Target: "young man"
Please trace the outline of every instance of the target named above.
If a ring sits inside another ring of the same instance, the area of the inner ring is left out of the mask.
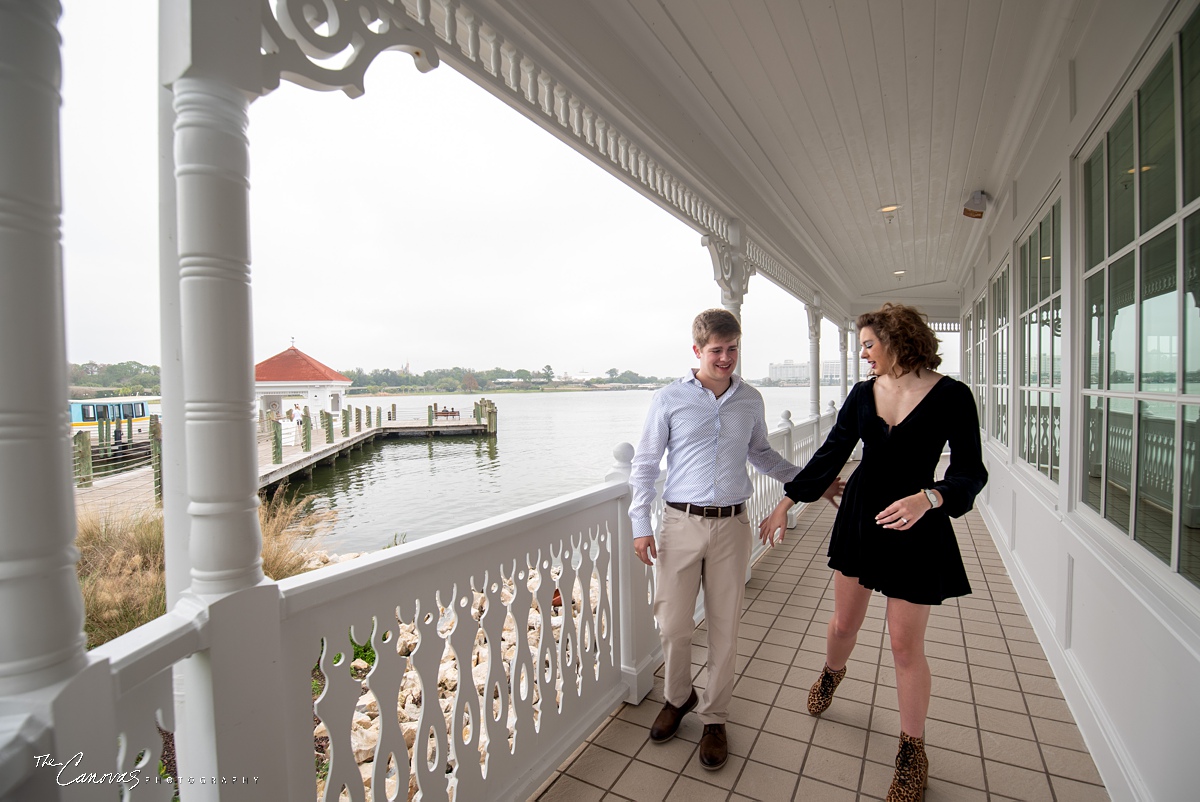
[[[655,393],[632,467],[630,513],[636,555],[647,565],[657,564],[654,610],[664,650],[666,703],[651,728],[650,739],[663,743],[674,736],[684,715],[695,708],[704,726],[698,754],[703,768],[718,770],[727,760],[725,724],[734,681],[737,636],[751,544],[751,528],[745,506],[753,488],[746,469],[747,460],[759,471],[783,482],[791,480],[799,470],[769,446],[761,394],[735,374],[741,330],[737,317],[724,309],[710,309],[697,316],[693,324],[694,351],[700,368]],[[705,613],[708,631],[708,682],[701,695],[692,686],[691,648],[696,600],[701,586],[705,593]],[[668,458],[663,525],[656,545],[649,513],[664,450]]]

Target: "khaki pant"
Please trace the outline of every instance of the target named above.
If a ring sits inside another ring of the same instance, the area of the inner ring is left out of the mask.
[[[692,687],[692,637],[695,629],[694,614],[698,592],[703,586],[705,597],[705,616],[708,632],[708,677],[706,687],[700,694],[696,712],[704,724],[723,724],[726,720],[734,682],[738,631],[751,546],[751,528],[747,513],[725,518],[704,518],[666,507],[662,527],[657,543],[657,564],[654,614],[659,626],[665,661],[665,697],[672,705],[682,706],[689,697]]]

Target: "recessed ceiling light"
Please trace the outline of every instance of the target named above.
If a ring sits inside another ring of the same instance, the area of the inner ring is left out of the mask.
[[[1041,260],[1046,261],[1051,260],[1053,256],[1049,255],[1041,256]]]
[[[897,270],[899,271],[894,271],[894,275],[899,276],[903,275],[907,272],[904,270]]]
[[[901,207],[897,204],[890,204],[882,207],[878,210],[882,213],[887,213],[894,212]]]

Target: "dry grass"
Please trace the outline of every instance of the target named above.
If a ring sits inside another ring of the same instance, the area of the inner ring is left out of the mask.
[[[105,643],[165,613],[165,581],[162,510],[153,509],[135,513],[82,513],[77,520],[77,546],[81,556],[77,568],[85,605],[85,626],[89,649]],[[258,509],[263,541],[263,572],[276,581],[311,569],[310,562],[321,535],[331,523],[332,513],[313,513],[303,499],[289,501],[278,491]]]

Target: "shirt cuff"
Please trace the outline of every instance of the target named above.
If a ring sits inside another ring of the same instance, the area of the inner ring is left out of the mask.
[[[633,536],[635,539],[642,537],[653,536],[653,529],[649,517],[645,518],[631,519]]]

